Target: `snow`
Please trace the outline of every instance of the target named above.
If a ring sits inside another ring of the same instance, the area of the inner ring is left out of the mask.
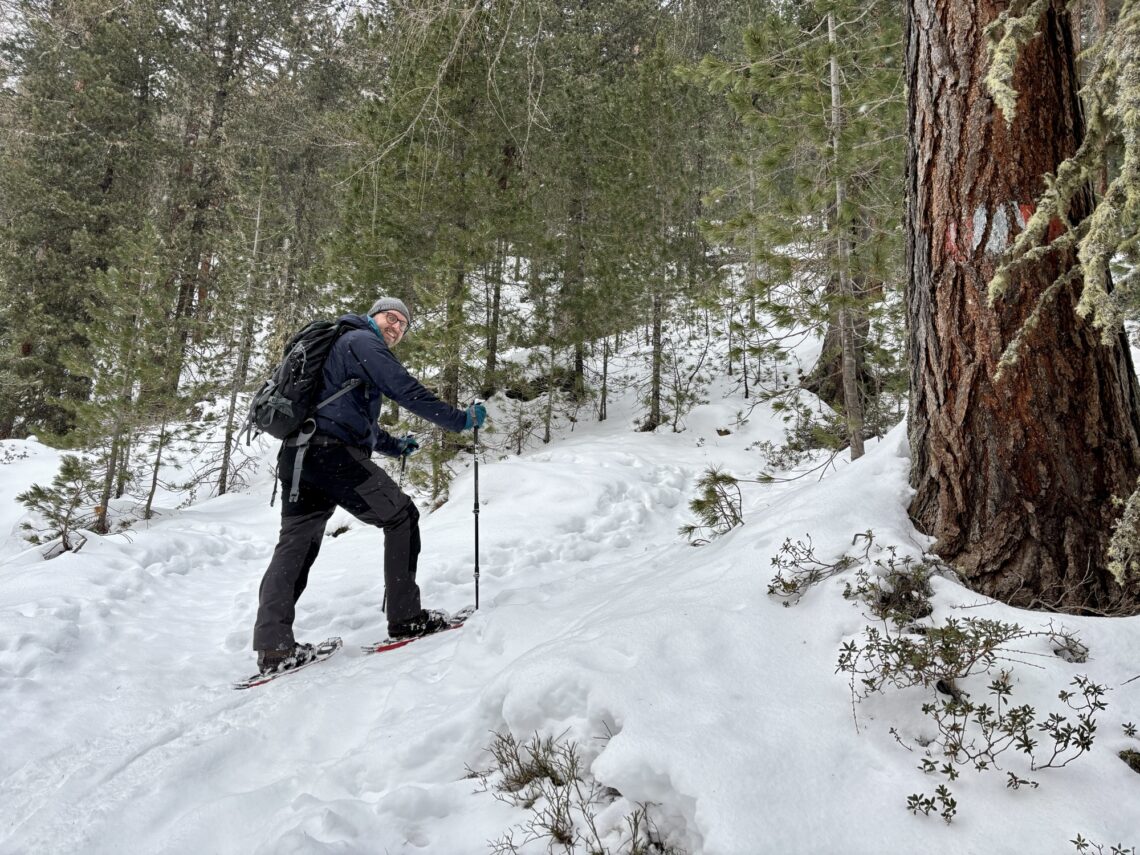
[[[250,641],[259,583],[277,535],[265,471],[247,492],[198,502],[48,562],[19,538],[17,491],[51,478],[60,453],[34,442],[3,442],[0,454],[0,853],[477,853],[527,821],[528,812],[485,791],[469,770],[489,770],[494,733],[573,739],[596,780],[622,794],[599,818],[607,843],[618,851],[624,814],[646,801],[667,843],[691,853],[1070,853],[1077,833],[1103,845],[1140,843],[1140,778],[1115,756],[1140,744],[1122,726],[1140,719],[1140,637],[1140,618],[1080,618],[1020,612],[975,595],[948,578],[935,578],[935,618],[982,616],[1042,629],[1052,620],[1078,632],[1091,651],[1088,663],[1072,664],[1052,655],[1045,641],[1028,640],[1013,656],[1014,702],[1032,704],[1043,718],[1077,674],[1111,687],[1092,751],[1063,769],[1034,772],[1011,751],[1006,766],[1041,786],[1007,790],[1005,773],[965,770],[949,786],[959,805],[952,823],[908,812],[907,795],[932,792],[943,779],[917,768],[934,728],[919,707],[932,698],[924,689],[890,690],[853,705],[846,674],[835,673],[839,648],[875,620],[841,594],[851,572],[816,585],[792,608],[765,593],[782,542],[810,537],[819,557],[837,559],[861,531],[916,557],[927,543],[909,524],[905,426],[896,428],[853,465],[844,459],[800,479],[744,484],[744,525],[704,547],[691,547],[679,533],[702,471],[715,464],[742,478],[756,478],[762,465],[753,443],[780,440],[782,422],[763,404],[741,425],[736,414],[748,407],[720,380],[679,432],[635,433],[633,398],[616,403],[604,424],[582,419],[558,440],[511,458],[487,452],[480,465],[481,609],[464,628],[374,657],[358,648],[384,636],[380,533],[359,525],[325,542],[299,607],[296,631],[303,641],[342,635],[346,648],[327,662],[255,690],[234,692],[229,684],[255,670]],[[426,606],[455,610],[472,602],[474,478],[469,469],[455,479],[447,504],[424,517],[420,580]],[[964,686],[980,699],[990,678],[978,677]],[[547,852],[547,841],[530,841],[520,851]]]

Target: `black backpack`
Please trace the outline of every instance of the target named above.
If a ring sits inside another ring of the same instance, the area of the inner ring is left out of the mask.
[[[247,436],[247,444],[261,432],[282,440],[298,435],[307,421],[315,415],[316,411],[350,391],[362,381],[351,379],[335,393],[318,403],[315,399],[322,386],[322,369],[333,344],[343,333],[357,328],[344,321],[314,321],[295,334],[284,347],[284,357],[253,397],[247,419],[237,438],[244,432]],[[312,435],[313,427],[309,426],[305,440]]]

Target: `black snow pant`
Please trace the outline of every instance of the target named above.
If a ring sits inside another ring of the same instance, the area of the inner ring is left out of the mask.
[[[292,628],[296,603],[306,587],[309,571],[319,552],[327,523],[338,504],[363,522],[385,530],[384,568],[389,624],[415,618],[421,610],[420,592],[415,580],[420,543],[417,508],[386,473],[371,460],[367,450],[341,445],[312,444],[308,446],[303,462],[298,501],[288,501],[297,448],[284,445],[279,455],[279,475],[282,487],[282,519],[279,540],[260,587],[259,606],[253,641],[254,650],[291,648],[295,641]]]

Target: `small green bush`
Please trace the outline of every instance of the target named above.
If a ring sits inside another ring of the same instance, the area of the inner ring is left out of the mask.
[[[768,594],[783,601],[784,607],[795,605],[810,588],[855,566],[860,561],[856,557],[845,554],[832,563],[817,558],[810,535],[805,535],[807,541],[786,539],[770,562],[777,570],[767,589]],[[870,540],[871,533],[866,535]]]
[[[651,803],[638,803],[624,818],[624,830],[619,834],[616,849],[606,844],[614,829],[599,827],[599,813],[622,796],[618,791],[604,786],[586,772],[577,744],[560,738],[535,736],[521,744],[511,733],[496,733],[488,751],[494,760],[491,769],[472,773],[496,798],[529,812],[528,819],[488,845],[495,855],[517,855],[523,848],[537,841],[546,841],[550,852],[558,851],[570,855],[684,855],[681,850],[664,842],[651,816]]]
[[[845,598],[860,601],[867,605],[873,614],[881,620],[888,620],[898,626],[910,625],[934,612],[931,600],[933,593],[929,579],[939,569],[935,562],[928,560],[917,560],[912,556],[898,557],[896,546],[887,546],[885,558],[878,558],[872,563],[875,570],[861,569],[855,573],[854,584],[848,582],[844,591]]]
[[[75,532],[83,528],[92,528],[96,519],[95,506],[97,489],[90,464],[75,455],[64,455],[58,471],[49,487],[34,483],[28,490],[17,495],[16,499],[28,509],[41,517],[41,524],[26,522],[21,524],[26,539],[33,544],[41,544],[59,539],[62,552],[78,550],[86,540]]]
[[[1095,853],[1095,855],[1137,855],[1137,851],[1135,847],[1125,847],[1125,845],[1120,843],[1109,846],[1107,850],[1103,845],[1087,840],[1079,834],[1071,841],[1078,853]]]
[[[743,524],[742,496],[738,481],[735,477],[715,467],[710,467],[698,482],[699,494],[690,502],[689,509],[699,517],[699,522],[682,526],[679,533],[689,538],[693,545],[701,545],[728,532],[733,528]]]
[[[1126,749],[1119,752],[1119,757],[1135,772],[1140,773],[1140,751],[1130,749]]]
[[[1013,662],[1011,644],[1035,638],[1048,638],[1055,648],[1070,649],[1080,644],[1072,634],[1062,630],[1028,631],[1015,624],[980,618],[948,619],[940,626],[902,627],[900,616],[888,611],[881,615],[883,627],[866,627],[861,640],[842,644],[836,672],[849,673],[853,703],[890,688],[926,687],[936,698],[922,705],[922,712],[933,721],[938,737],[923,743],[928,750],[919,767],[925,773],[940,773],[951,783],[963,768],[1002,770],[998,759],[1009,750],[1027,757],[1031,771],[1063,767],[1091,749],[1096,731],[1096,714],[1105,708],[1105,688],[1079,676],[1072,681],[1075,691],[1061,690],[1057,696],[1068,707],[1069,713],[1052,713],[1042,720],[1033,706],[1013,704],[1011,669],[1003,667],[987,687],[992,702],[976,702],[958,685],[969,678],[991,673],[1000,663]],[[941,783],[934,797],[912,793],[906,804],[911,813],[937,813],[949,824],[958,807],[946,785]],[[1008,770],[1007,788],[1038,787],[1038,783]]]

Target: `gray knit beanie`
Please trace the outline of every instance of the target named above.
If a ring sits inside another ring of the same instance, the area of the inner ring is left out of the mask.
[[[388,297],[382,297],[375,302],[367,314],[370,318],[378,313],[389,311],[397,311],[407,319],[409,328],[412,322],[412,316],[410,311],[404,302],[396,298]]]

